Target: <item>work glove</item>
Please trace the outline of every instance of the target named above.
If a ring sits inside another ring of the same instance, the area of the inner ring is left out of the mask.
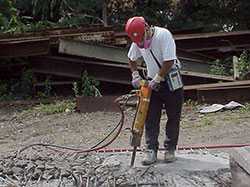
[[[154,78],[149,82],[149,87],[153,90],[155,91],[159,91],[160,87],[160,82],[165,80],[163,79],[165,78],[163,78],[157,74],[156,74]]]
[[[131,82],[133,87],[136,88],[140,88],[140,82],[142,81],[142,77],[140,75],[138,71],[134,71],[132,74],[132,82]]]

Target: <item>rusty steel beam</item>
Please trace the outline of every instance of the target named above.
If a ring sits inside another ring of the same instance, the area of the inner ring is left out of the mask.
[[[235,32],[207,33],[197,34],[179,35],[175,35],[175,39],[177,47],[178,48],[184,49],[190,52],[196,52],[203,53],[206,55],[212,56],[216,58],[216,57],[220,56],[222,57],[229,54],[230,53],[237,54],[237,51],[241,51],[244,49],[249,49],[250,47],[250,31],[238,31],[240,32]]]
[[[222,92],[233,91],[234,93],[228,93],[237,95],[238,91],[234,91],[237,87],[238,88],[244,91],[243,92],[250,87],[250,80],[245,80],[243,81],[228,82],[218,83],[203,84],[189,85],[185,85],[184,88],[185,96],[187,99],[198,100],[201,102],[210,102],[210,99],[212,102],[212,98],[210,98],[209,93],[211,93],[211,97],[215,97],[215,100],[218,100],[219,97],[223,101],[224,93]],[[222,91],[215,91],[217,90],[224,90]],[[220,94],[218,95],[216,96],[216,94],[217,94]],[[210,89],[211,91],[211,92],[209,91]],[[228,94],[226,93],[225,93],[226,95]],[[217,93],[214,94],[212,93]]]
[[[87,43],[80,41],[75,40],[61,39],[59,45],[59,53],[61,53],[71,55],[81,56],[86,57],[99,59],[107,61],[111,61],[119,63],[128,63],[127,53],[126,49],[108,46],[103,46],[92,44]]]
[[[93,32],[108,31],[112,31],[112,27],[108,26],[109,27],[103,27],[103,25],[82,25],[81,27],[77,28],[54,28],[43,30],[36,32],[29,32],[17,34],[14,35],[6,33],[7,34],[0,34],[0,40],[5,39],[10,40],[8,39],[13,39],[15,40],[19,38],[25,38],[40,37],[44,36],[45,37],[53,37],[68,36],[72,34],[80,34],[88,32],[90,33]]]
[[[50,42],[48,38],[38,38],[34,40],[20,40],[14,41],[16,40],[6,41],[4,40],[0,41],[0,57],[21,57],[30,56],[43,55],[48,54],[49,50],[49,42]]]
[[[81,40],[88,41],[101,42],[105,43],[110,44],[115,42],[115,38],[113,37],[114,33],[111,29],[111,27],[95,27],[91,26],[93,27],[89,27],[78,29],[51,29],[39,32],[19,34],[15,35],[3,34],[0,35],[0,57],[15,57],[32,56],[48,54],[50,48],[50,44],[58,44],[59,38],[77,38]]]
[[[216,80],[221,81],[225,81],[230,82],[234,81],[233,77],[227,76],[216,75],[203,73],[188,71],[182,71],[181,69],[181,74],[185,76],[201,77],[203,78]]]
[[[82,72],[87,71],[90,75],[95,77],[98,80],[102,81],[122,84],[126,84],[126,85],[130,84],[130,72],[128,68],[124,68],[108,66],[100,66],[98,67],[94,64],[86,64],[82,61],[77,63],[72,63],[72,61],[65,59],[62,62],[62,59],[58,59],[56,60],[55,58],[52,60],[48,58],[39,57],[39,58],[35,57],[31,59],[32,68],[35,73],[48,74],[59,76],[62,76],[79,79],[81,76]]]
[[[211,88],[227,87],[243,86],[250,86],[250,80],[241,80],[243,81],[227,82],[221,83],[205,84],[190,85],[185,87],[185,90],[197,90]]]
[[[109,45],[115,43],[115,39],[113,35],[114,35],[114,31],[98,31],[94,32],[88,32],[76,33],[72,33],[56,35],[50,35],[51,43],[56,44],[57,44],[59,43],[59,39],[73,39],[81,41],[90,42],[95,42],[109,44]]]
[[[128,59],[127,54],[128,49],[124,48],[120,48],[108,46],[96,45],[87,43],[80,41],[75,40],[61,39],[59,45],[59,53],[78,56],[86,57],[96,59],[113,62],[114,63],[123,63],[127,64],[128,63]],[[203,61],[183,56],[179,56],[179,58],[183,63],[183,70],[187,71],[191,71],[203,73],[208,73],[210,65],[206,63]]]
[[[30,57],[30,59],[34,73],[49,75],[51,75],[68,78],[80,79],[82,72],[86,70],[89,74],[89,75],[94,76],[97,80],[105,82],[122,84],[125,85],[131,85],[131,74],[129,68],[127,64],[116,64],[85,58],[74,58],[67,56],[41,56],[39,57]],[[219,80],[219,77],[213,77],[209,75],[199,73],[189,72],[184,72],[182,71],[184,83],[185,84],[208,82],[215,82]],[[191,85],[188,90],[185,85],[185,98],[197,99],[197,89],[192,89]],[[53,86],[67,85],[71,84],[71,81],[56,81]],[[219,83],[211,85],[215,86],[221,84],[225,86],[228,85],[232,85],[232,83]],[[41,83],[37,83],[36,87],[45,86]],[[141,72],[146,68],[140,67]],[[202,88],[201,84],[198,88]]]
[[[227,103],[230,101],[239,101],[243,102],[250,101],[250,85],[248,86],[241,86],[225,87],[201,89],[197,90],[197,97],[199,102],[204,103],[218,103],[216,102],[223,103]]]
[[[190,51],[179,48],[178,49],[177,47],[176,52],[179,57],[184,57],[195,60],[198,62],[202,63],[206,62],[210,62],[215,60],[215,58],[211,57],[210,56],[195,52],[190,52]]]
[[[203,33],[187,34],[177,34],[174,36],[175,40],[182,40],[199,39],[207,39],[211,38],[224,37],[224,38],[229,37],[235,37],[248,36],[250,35],[250,31],[248,30],[244,31],[240,31],[230,32],[217,32]]]
[[[86,64],[84,65],[90,67],[94,67],[97,69],[102,69],[103,67],[104,66],[116,69],[121,71],[121,72],[125,70],[129,72],[129,68],[128,64],[121,64],[110,62],[101,61],[96,59],[88,59],[79,57],[65,56],[43,56],[41,57],[32,57],[32,59],[41,61],[50,61],[51,63],[58,62],[67,62],[71,64]],[[184,79],[189,79],[191,80],[189,84],[194,84],[195,82],[199,83],[203,83],[223,81],[233,81],[233,78],[225,76],[221,76],[208,74],[196,72],[186,71],[181,71],[181,73],[184,77]],[[138,67],[140,71],[146,71],[145,67],[139,65]],[[196,79],[197,81],[192,82],[193,79]],[[130,79],[130,75],[128,75],[129,77]],[[203,81],[200,80],[205,80]]]
[[[112,112],[118,112],[119,110],[118,104],[117,104],[114,102],[117,97],[118,96],[109,96],[97,97],[83,96],[79,96],[77,97],[76,98],[76,110],[80,112],[95,112],[99,111]]]

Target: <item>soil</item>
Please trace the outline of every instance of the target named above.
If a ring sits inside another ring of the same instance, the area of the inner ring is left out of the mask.
[[[27,145],[34,143],[48,143],[80,148],[88,148],[94,145],[104,138],[119,122],[121,115],[120,113],[106,112],[84,113],[80,113],[72,111],[49,115],[32,110],[30,106],[9,106],[0,108],[0,153],[5,154],[8,152],[17,150]],[[249,133],[250,125],[250,110],[246,110],[238,109],[230,111],[225,111],[203,115],[198,112],[202,105],[185,104],[183,108],[179,141],[179,145],[213,144],[243,144],[250,143]],[[107,148],[130,148],[129,141],[130,133],[129,129],[132,123],[136,108],[130,107],[126,109],[124,126],[119,137]],[[159,140],[162,147],[164,137],[164,126],[167,120],[167,116],[163,113],[161,120],[161,131]],[[26,112],[28,108],[30,112]]]

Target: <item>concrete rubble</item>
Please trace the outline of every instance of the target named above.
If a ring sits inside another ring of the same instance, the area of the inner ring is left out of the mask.
[[[163,162],[163,152],[159,152],[158,157],[158,162],[150,166],[142,166],[140,163],[143,157],[142,152],[138,152],[135,162],[135,166],[132,168],[129,167],[131,156],[130,152],[78,154],[70,152],[59,152],[51,149],[39,148],[31,148],[18,155],[14,154],[0,158],[0,186],[47,186],[82,186],[91,187],[122,186],[126,187],[133,186],[153,186],[157,187],[178,186],[230,186],[231,180],[231,176],[229,162],[229,154],[221,152],[217,153],[204,150],[192,151],[177,151],[177,162],[167,164]]]

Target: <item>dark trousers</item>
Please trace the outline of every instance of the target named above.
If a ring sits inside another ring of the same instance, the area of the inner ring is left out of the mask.
[[[168,119],[165,128],[165,138],[164,145],[165,149],[170,150],[175,150],[178,142],[180,122],[181,113],[182,109],[183,101],[183,88],[174,91],[170,91],[168,86],[166,82],[161,82],[161,86],[159,91],[152,91],[151,99],[150,101],[149,110],[145,125],[145,135],[146,145],[147,149],[152,149],[156,151],[158,150],[159,146],[158,138],[160,130],[160,120],[163,107],[165,108]]]

